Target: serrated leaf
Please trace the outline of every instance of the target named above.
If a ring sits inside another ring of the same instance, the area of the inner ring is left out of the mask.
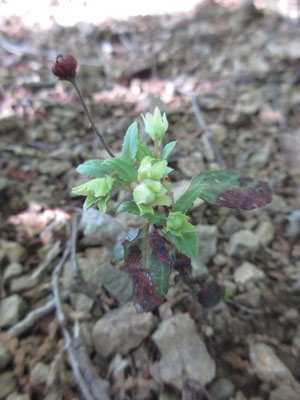
[[[199,197],[203,189],[203,185],[198,184],[200,185],[195,184],[195,185],[188,188],[178,199],[175,203],[171,211],[173,212],[177,211],[181,211],[182,213],[186,213],[190,208],[198,197]]]
[[[137,122],[133,122],[129,127],[126,132],[122,147],[122,156],[121,158],[125,161],[130,164],[133,164],[136,156],[138,144],[138,137],[139,139]]]
[[[123,160],[118,158],[112,158],[105,161],[105,164],[112,168],[113,171],[123,180],[127,182],[132,182],[137,181],[138,177],[138,171],[135,167]]]
[[[223,206],[231,208],[239,208],[247,210],[253,209],[257,207],[261,207],[271,202],[272,198],[270,188],[266,182],[257,180],[246,176],[237,171],[223,170],[215,170],[202,173],[192,179],[190,187],[201,185],[202,189],[199,195],[200,198],[212,204],[219,206]]]
[[[177,141],[173,141],[169,143],[164,147],[163,152],[161,158],[164,160],[166,160],[171,153],[175,147],[177,143]]]
[[[182,233],[181,237],[176,236],[168,232],[165,237],[170,240],[170,241],[178,250],[180,252],[192,259],[193,259],[197,256],[198,248],[198,240],[197,235],[193,232]]]
[[[138,207],[135,202],[131,201],[126,201],[128,202],[122,202],[124,203],[120,204],[116,211],[116,214],[118,214],[122,212],[125,212],[137,215],[140,215],[140,212]]]
[[[146,143],[139,137],[138,142],[136,157],[136,160],[139,162],[141,162],[143,158],[147,157],[145,156],[153,157],[153,155],[149,149]]]
[[[107,160],[89,160],[81,164],[77,167],[77,172],[83,175],[86,175],[92,178],[102,178],[112,173],[113,172],[112,168],[108,165],[103,163]]]
[[[92,193],[88,193],[88,194],[85,201],[83,206],[83,210],[85,211],[90,207],[96,202],[100,199],[99,198],[94,196]]]
[[[166,217],[164,213],[159,211],[154,210],[153,214],[147,214],[149,213],[143,214],[143,216],[142,217],[146,219],[153,225],[165,225],[165,223]],[[121,212],[126,212],[131,213],[136,215],[140,215],[140,211],[138,207],[135,202],[131,201],[131,202],[128,201],[123,203],[117,208],[116,213],[117,214]]]
[[[136,237],[130,240],[126,239],[122,242],[124,249],[124,257],[129,273],[133,280],[133,301],[138,312],[151,311],[158,307],[162,303],[164,296],[168,291],[170,275],[175,258],[170,246],[164,238],[154,228],[150,233],[146,227],[139,231]]]

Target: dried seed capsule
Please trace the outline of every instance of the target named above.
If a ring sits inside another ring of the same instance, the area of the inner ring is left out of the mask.
[[[55,62],[52,67],[52,73],[60,79],[63,80],[69,80],[74,78],[76,74],[77,62],[77,61],[72,55],[68,54],[63,54],[65,55],[58,55]]]

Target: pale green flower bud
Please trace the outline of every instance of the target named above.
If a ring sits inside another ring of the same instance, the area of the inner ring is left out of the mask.
[[[138,177],[139,181],[141,181],[145,179],[150,179],[151,167],[152,169],[151,158],[148,156],[147,156],[143,158],[143,159],[138,170]]]
[[[150,188],[149,189],[145,183],[141,183],[141,184],[137,186],[134,190],[133,195],[134,200],[138,206],[140,204],[150,205],[155,199],[156,195],[155,191]]]
[[[150,180],[146,180],[140,184],[134,189],[133,196],[134,200],[138,206],[142,215],[145,213],[153,213],[153,206],[162,205],[168,206],[171,204],[171,200],[170,196],[166,195],[167,190],[163,186],[159,181]]]
[[[87,196],[86,200],[83,207],[85,211],[92,205],[99,200],[99,210],[104,213],[106,209],[106,204],[110,197],[111,192],[114,179],[108,175],[104,178],[97,178],[83,184],[72,189],[72,193],[74,194]]]
[[[148,179],[155,180],[159,180],[164,176],[167,165],[167,161],[163,160],[164,161],[157,161],[157,159],[148,157],[147,155],[141,162],[140,166],[138,170],[138,177],[139,181],[142,181]]]
[[[159,145],[163,138],[168,128],[168,123],[165,112],[162,116],[158,107],[156,107],[153,115],[149,113],[146,113],[146,116],[142,115],[143,120],[145,125],[145,129],[146,131],[151,137],[153,141],[158,143]]]
[[[195,226],[187,222],[189,218],[189,217],[184,214],[180,212],[170,212],[167,219],[166,230],[176,236],[182,236],[182,233],[191,232],[195,231]]]

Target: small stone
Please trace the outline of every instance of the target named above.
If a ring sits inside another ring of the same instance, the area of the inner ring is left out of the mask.
[[[263,246],[267,246],[272,242],[274,238],[275,230],[273,224],[269,221],[263,221],[258,227],[255,232],[260,242]]]
[[[31,370],[30,373],[30,383],[33,387],[46,383],[48,378],[50,369],[48,365],[42,362],[37,362]]]
[[[7,327],[11,326],[17,323],[20,319],[22,315],[25,308],[25,303],[24,301],[19,295],[15,294],[0,300],[0,328]]]
[[[0,400],[3,400],[7,398],[5,397],[16,390],[16,380],[13,372],[5,372],[2,374],[0,374]]]
[[[271,146],[269,142],[268,144],[264,146],[257,151],[250,157],[249,162],[249,166],[256,169],[262,168],[268,163],[270,156],[272,147],[271,149]]]
[[[49,159],[50,160],[45,160],[41,163],[38,166],[38,171],[43,174],[49,175],[54,178],[58,177],[72,168],[71,162],[67,161],[61,161],[55,160],[55,163],[54,161]]]
[[[23,270],[23,265],[18,262],[12,262],[5,268],[4,277],[3,276],[4,281],[6,281],[21,274]]]
[[[299,400],[299,388],[295,388],[291,386],[286,384],[282,384],[277,388],[271,391],[270,394],[269,400]]]
[[[121,239],[126,235],[126,231],[123,225],[114,218],[108,215],[99,213],[99,211],[91,208],[82,214],[81,224],[80,225],[83,229],[84,237],[82,241],[84,245],[92,246],[102,244],[106,241],[111,241],[109,242],[115,243]]]
[[[255,309],[259,308],[261,305],[261,293],[260,289],[256,288],[252,288],[254,289],[248,291],[248,292],[235,296],[234,299],[236,302],[246,306],[247,307]]]
[[[215,377],[215,363],[208,353],[205,345],[198,335],[195,323],[188,314],[177,314],[172,317],[162,322],[159,327],[152,336],[155,343],[158,347],[161,353],[161,360],[151,365],[150,372],[156,381],[162,381],[167,384],[174,386],[180,390],[183,388],[184,382],[188,379],[192,379],[197,381],[204,386],[210,382]]]
[[[85,314],[88,314],[91,310],[93,306],[93,300],[89,297],[83,293],[72,293],[70,296],[72,306],[73,306],[76,311],[81,312]]]
[[[1,339],[0,341],[0,370],[4,369],[9,363],[11,361],[12,357],[11,353],[10,352],[5,344]]]
[[[178,167],[181,172],[187,177],[191,177],[203,172],[204,168],[204,163],[202,154],[200,151],[196,151],[192,153],[187,157],[180,157],[180,158],[178,162]]]
[[[224,224],[222,228],[224,232],[227,237],[231,237],[237,230],[241,228],[241,221],[233,215],[229,215]]]
[[[19,262],[23,257],[25,253],[25,248],[16,242],[8,241],[4,240],[0,240],[0,260],[2,260],[6,258],[8,258],[9,262]]]
[[[123,354],[127,354],[132,349],[136,348],[150,333],[153,330],[157,323],[156,317],[151,313],[137,313],[134,306],[124,306],[124,307],[117,309],[106,314],[95,324],[93,331],[94,344],[97,352],[102,356],[106,357],[116,352]]]
[[[286,379],[292,381],[294,380],[293,376],[290,371],[285,365],[277,356],[274,351],[271,347],[263,343],[251,343],[249,350],[249,356],[252,367],[260,378],[265,381],[276,381],[279,379]]]
[[[216,254],[217,250],[217,239],[218,233],[216,225],[204,225],[200,224],[196,226],[196,234],[199,240],[199,249],[197,259],[199,261],[204,265],[208,263],[212,257]]]
[[[251,231],[247,230],[240,230],[233,235],[230,239],[228,249],[228,255],[235,256],[241,258],[253,257],[259,248],[259,240],[257,236]]]
[[[234,279],[236,283],[241,284],[246,284],[250,282],[257,281],[265,278],[265,276],[264,272],[249,262],[245,261],[246,262],[243,262],[241,266],[236,269],[234,273]]]
[[[212,384],[209,390],[209,392],[213,400],[229,400],[233,395],[234,397],[235,390],[235,386],[229,379],[223,378],[219,378]]]
[[[5,399],[8,400],[30,400],[30,398],[29,394],[22,394],[15,392],[13,393],[12,393]]]
[[[33,279],[31,275],[21,275],[23,276],[16,277],[11,280],[10,285],[10,291],[13,293],[19,293],[30,289],[34,287],[37,283],[36,279]]]
[[[285,237],[290,238],[295,238],[300,235],[300,210],[295,210],[291,212],[286,218],[288,222],[285,231]]]

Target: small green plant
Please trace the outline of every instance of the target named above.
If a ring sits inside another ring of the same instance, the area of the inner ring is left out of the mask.
[[[198,241],[194,225],[189,222],[188,213],[197,197],[213,205],[249,210],[266,205],[271,201],[271,193],[267,183],[243,175],[234,170],[214,170],[201,173],[192,179],[189,187],[175,202],[172,191],[172,185],[169,175],[172,171],[168,164],[168,158],[177,144],[173,141],[160,148],[168,126],[167,118],[157,107],[152,114],[142,115],[146,133],[151,137],[154,145],[149,147],[139,134],[137,122],[133,122],[128,128],[123,141],[121,157],[116,158],[93,123],[75,80],[77,61],[70,55],[58,56],[52,69],[53,73],[61,79],[70,81],[76,90],[91,125],[111,158],[103,160],[89,160],[78,166],[78,173],[88,176],[91,180],[72,189],[72,193],[86,197],[83,207],[84,211],[96,203],[101,213],[105,213],[107,204],[114,189],[121,186],[131,194],[132,199],[119,205],[117,213],[126,212],[141,216],[145,219],[145,223],[140,229],[132,230],[114,249],[114,260],[125,260],[129,272],[133,280],[133,301],[138,312],[151,311],[160,305],[168,291],[171,271],[176,270],[181,278],[188,283],[196,283],[190,278],[191,260],[196,257],[198,249]],[[221,289],[215,281],[208,284],[197,282],[201,287],[197,297],[205,307],[213,305],[224,295]]]

